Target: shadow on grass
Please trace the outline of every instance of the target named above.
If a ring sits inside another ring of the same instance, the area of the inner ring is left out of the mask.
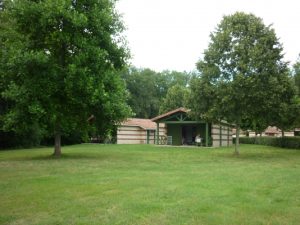
[[[105,154],[101,153],[93,154],[89,153],[85,154],[77,153],[61,153],[63,154],[59,157],[52,155],[41,155],[30,157],[24,158],[26,161],[26,159],[29,160],[72,160],[83,159],[98,160],[102,160],[112,158],[120,158],[111,154]]]
[[[91,160],[95,160],[120,159],[124,157],[124,154],[111,153],[101,152],[93,153],[89,152],[83,153],[73,152],[61,153],[63,154],[59,157],[53,155],[52,152],[26,152],[22,154],[16,154],[6,155],[3,157],[0,156],[0,162],[3,161],[21,161],[42,160],[51,160],[55,161],[68,160],[78,160],[82,159]]]
[[[28,157],[24,157],[23,160],[53,160],[59,161],[64,160],[102,160],[100,161],[107,160],[119,160],[123,158],[123,156],[119,154],[103,153],[95,153],[93,154],[89,153],[83,154],[85,153],[61,153],[63,154],[59,157],[52,155],[40,155]]]

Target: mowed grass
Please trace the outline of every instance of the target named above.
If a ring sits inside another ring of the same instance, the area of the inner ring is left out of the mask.
[[[59,159],[51,157],[52,148],[0,151],[0,224],[147,224],[151,225],[164,224],[198,224],[225,224],[232,225],[251,224],[255,225],[262,224],[300,224],[300,151],[253,145],[242,145],[240,157],[233,156],[233,148],[191,148],[161,147],[149,145],[108,145],[84,144],[75,146],[63,147],[63,156]]]

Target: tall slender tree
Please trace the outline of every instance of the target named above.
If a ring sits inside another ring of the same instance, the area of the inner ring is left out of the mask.
[[[0,25],[1,65],[1,96],[11,103],[8,111],[1,116],[3,130],[15,130],[21,132],[31,124],[36,124],[44,131],[52,134],[55,138],[55,144],[54,155],[61,156],[61,134],[67,132],[71,132],[77,129],[85,130],[88,126],[87,118],[93,114],[100,133],[104,133],[112,126],[127,116],[129,109],[126,104],[126,95],[124,83],[115,72],[125,66],[128,53],[122,34],[124,27],[115,9],[115,1],[109,0],[90,0],[86,1],[68,0],[15,0],[6,2],[1,18],[5,21],[10,21],[10,26]]]

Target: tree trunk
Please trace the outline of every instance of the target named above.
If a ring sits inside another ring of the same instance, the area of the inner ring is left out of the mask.
[[[55,135],[55,140],[54,153],[53,155],[57,157],[60,157],[61,155],[61,136],[60,132],[56,132]]]
[[[284,130],[282,128],[281,132],[283,138],[284,136]]]
[[[234,151],[235,155],[239,155],[239,137],[240,129],[239,125],[237,125],[236,132],[236,138],[235,149],[235,153]]]

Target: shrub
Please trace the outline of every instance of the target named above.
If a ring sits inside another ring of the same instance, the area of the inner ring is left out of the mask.
[[[37,146],[40,144],[42,137],[42,133],[40,129],[36,128],[37,129],[31,129],[27,130],[20,134],[16,134],[18,133],[12,131],[8,132],[7,132],[0,130],[0,149],[4,149],[21,148],[26,148],[30,147]]]
[[[254,144],[272,146],[285,148],[300,149],[300,137],[296,136],[294,137],[240,137],[239,142],[245,144]],[[233,138],[233,143],[235,143],[235,138]]]

